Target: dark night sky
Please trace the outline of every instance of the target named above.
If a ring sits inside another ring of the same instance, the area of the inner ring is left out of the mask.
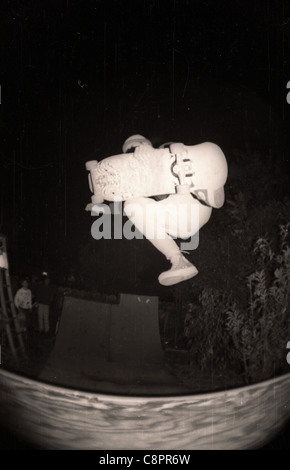
[[[0,122],[1,228],[8,237],[13,268],[17,269],[23,259],[40,268],[55,263],[66,270],[78,255],[80,245],[90,238],[91,216],[83,209],[90,200],[85,161],[120,153],[124,139],[135,132],[145,134],[156,146],[168,140],[178,140],[191,145],[207,140],[216,141],[225,151],[231,164],[232,149],[249,147],[254,150],[273,152],[278,163],[286,164],[290,107],[286,101],[286,85],[290,78],[289,65],[290,1],[253,0],[249,1],[177,0],[160,1],[156,0],[124,1],[73,0],[61,1],[36,0],[2,1],[0,9],[0,72],[1,94]]]

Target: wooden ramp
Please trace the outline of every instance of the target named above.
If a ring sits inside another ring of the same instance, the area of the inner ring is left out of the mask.
[[[139,296],[126,294],[120,294],[119,303],[113,304],[93,301],[70,297],[65,298],[61,319],[55,345],[46,365],[40,374],[39,379],[50,383],[98,392],[150,395],[185,393],[189,390],[165,369],[164,357],[159,334],[158,297]]]
[[[49,450],[143,450],[147,452],[155,450],[177,450],[176,456],[183,450],[232,450],[257,449],[264,445],[278,433],[290,418],[290,373],[254,385],[223,391],[192,395],[166,396],[156,397],[113,395],[70,389],[41,382],[0,369],[0,418],[1,426],[23,439],[36,445],[36,449]]]

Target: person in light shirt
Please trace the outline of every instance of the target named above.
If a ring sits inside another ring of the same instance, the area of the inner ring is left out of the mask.
[[[31,312],[32,306],[32,293],[29,287],[29,283],[27,279],[23,279],[21,283],[22,287],[17,290],[14,300],[14,303],[18,311],[18,318],[20,325],[22,331],[26,331],[26,325],[28,320],[28,316]]]

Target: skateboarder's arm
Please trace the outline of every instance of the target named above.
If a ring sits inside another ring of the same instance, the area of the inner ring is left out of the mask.
[[[185,152],[184,144],[182,143],[172,143],[170,146],[170,150],[172,154],[179,155],[183,155]]]

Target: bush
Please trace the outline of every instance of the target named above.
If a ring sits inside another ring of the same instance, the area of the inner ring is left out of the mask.
[[[201,369],[212,368],[234,369],[237,373],[242,372],[245,383],[250,383],[265,379],[283,371],[287,365],[285,350],[289,333],[290,252],[289,241],[289,230],[290,223],[279,225],[278,237],[271,241],[266,237],[259,237],[254,245],[251,255],[256,269],[243,280],[247,291],[247,301],[243,303],[240,298],[230,292],[209,288],[204,288],[200,296],[200,305],[199,312],[188,312],[185,323],[185,335],[190,343],[191,360],[198,364]]]
[[[227,317],[226,327],[234,343],[239,358],[242,363],[246,382],[250,382],[271,376],[283,370],[285,366],[285,351],[288,334],[289,308],[290,272],[290,248],[287,242],[290,223],[279,226],[280,241],[278,250],[274,251],[269,240],[262,238],[257,239],[253,252],[256,258],[257,270],[247,277],[248,299],[248,308],[239,307],[236,302],[232,302],[226,313]]]
[[[230,300],[226,292],[216,289],[207,287],[203,289],[199,297],[199,306],[188,312],[185,318],[185,335],[188,339],[188,344],[190,349],[191,365],[197,364],[201,370],[218,371],[225,368],[232,369],[232,363],[235,359],[235,353],[232,347],[231,342],[230,335],[225,334],[226,326],[226,314]]]

